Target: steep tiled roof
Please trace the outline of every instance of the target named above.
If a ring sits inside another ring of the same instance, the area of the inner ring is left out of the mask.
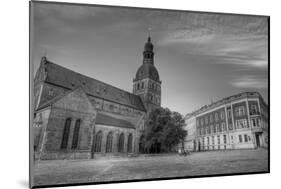
[[[87,95],[89,95],[101,98],[121,104],[144,111],[146,110],[139,96],[133,94],[105,83],[81,74],[46,60],[44,64],[44,71],[46,72],[46,76],[44,80],[49,83],[66,88],[72,90],[75,88],[80,87],[84,90]]]
[[[135,129],[135,126],[130,122],[124,119],[120,119],[109,115],[108,114],[104,114],[100,112],[98,112],[96,119],[96,124],[100,124],[105,125],[121,127],[126,128],[130,128]]]

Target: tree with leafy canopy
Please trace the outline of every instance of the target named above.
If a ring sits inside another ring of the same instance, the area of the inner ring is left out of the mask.
[[[175,146],[182,142],[187,134],[187,132],[182,128],[186,125],[182,115],[180,113],[171,111],[167,108],[158,108],[153,110],[149,113],[146,125],[145,136],[145,148],[147,152],[155,153],[156,152],[171,152],[174,146]]]

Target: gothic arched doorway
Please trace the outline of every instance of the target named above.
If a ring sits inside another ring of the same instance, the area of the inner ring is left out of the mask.
[[[144,136],[142,135],[139,140],[139,153],[144,153],[144,144],[145,146]]]

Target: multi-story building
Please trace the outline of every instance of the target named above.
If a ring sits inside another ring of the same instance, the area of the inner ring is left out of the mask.
[[[187,135],[186,140],[186,144],[190,147],[191,144],[195,151],[212,150],[235,149],[249,148],[266,147],[268,146],[268,106],[264,101],[261,95],[257,92],[246,92],[228,97],[211,104],[203,107],[189,114],[185,118],[188,130],[195,130],[195,132]]]

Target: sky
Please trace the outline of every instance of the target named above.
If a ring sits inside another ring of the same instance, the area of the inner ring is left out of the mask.
[[[33,18],[32,31],[32,58],[33,70],[37,70],[39,66],[41,57],[45,55],[50,61],[80,73],[112,85],[132,93],[133,82],[137,69],[141,66],[143,48],[149,34],[154,45],[154,63],[159,73],[162,84],[162,107],[167,107],[184,115],[204,106],[228,96],[247,91],[258,91],[268,103],[268,22],[266,17],[203,13],[183,11],[168,11],[148,9],[139,9],[115,7],[89,6],[62,4],[33,3],[31,20]]]

